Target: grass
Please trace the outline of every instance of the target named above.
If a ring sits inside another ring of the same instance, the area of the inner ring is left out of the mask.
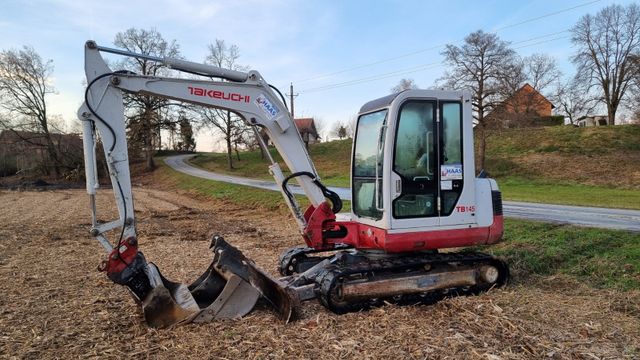
[[[213,181],[192,176],[175,171],[169,167],[161,160],[157,162],[159,166],[154,174],[159,181],[178,188],[196,193],[216,200],[220,200],[233,203],[237,205],[249,208],[259,208],[270,211],[286,212],[288,209],[284,203],[282,195],[278,192],[264,190],[222,182]],[[300,205],[307,205],[306,199],[298,198]]]
[[[562,154],[597,155],[627,151],[640,151],[640,126],[634,125],[626,125],[622,126],[594,127],[577,128],[568,126],[558,126],[522,129],[511,129],[500,131],[489,137],[487,151],[488,157],[503,156],[513,156],[534,153],[548,153],[552,152]]]
[[[273,179],[268,172],[268,160],[262,159],[259,151],[252,151],[250,152],[242,152],[240,161],[234,156],[233,162],[234,164],[234,169],[228,169],[226,153],[199,153],[189,160],[190,163],[196,166],[213,172],[229,174],[245,177],[264,179]],[[283,164],[280,157],[275,149],[271,149],[271,155]]]
[[[640,190],[622,189],[601,186],[576,184],[557,182],[540,179],[537,180],[514,177],[506,177],[497,179],[505,200],[518,201],[585,206],[631,209],[640,209]]]
[[[482,248],[506,259],[518,281],[525,281],[529,275],[551,276],[558,274],[564,274],[595,287],[627,290],[640,289],[640,234],[631,232],[579,227],[511,219],[506,219],[504,241],[489,248]],[[196,193],[213,199],[248,208],[275,212],[279,216],[288,216],[288,210],[281,195],[275,192],[197,178],[177,172],[165,165],[162,161],[157,161],[160,166],[154,175],[160,182]],[[298,197],[299,203],[304,207],[308,204],[305,199]],[[350,205],[347,201],[344,211],[348,211]]]
[[[562,274],[569,275],[594,287],[603,288],[612,288],[620,290],[640,289],[640,234],[631,232],[578,227],[520,220],[507,219],[505,223],[505,237],[503,242],[490,248],[492,252],[505,258],[518,278],[526,278],[528,274],[549,275]]]

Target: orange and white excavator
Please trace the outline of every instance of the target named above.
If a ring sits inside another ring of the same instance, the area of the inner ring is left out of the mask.
[[[480,292],[506,283],[509,277],[507,264],[493,256],[469,250],[454,252],[440,250],[491,244],[502,240],[503,226],[501,194],[494,179],[475,177],[471,100],[467,93],[450,91],[409,90],[370,101],[360,108],[352,153],[351,180],[351,212],[339,214],[342,204],[337,194],[323,185],[279,91],[267,83],[257,71],[240,72],[174,58],[159,58],[100,46],[89,40],[85,46],[85,67],[87,82],[85,101],[77,113],[82,122],[87,186],[92,208],[92,234],[109,253],[101,267],[113,282],[126,286],[141,305],[147,323],[153,327],[166,327],[181,323],[240,317],[248,313],[260,298],[264,298],[284,321],[292,320],[303,301],[316,299],[333,312],[342,313],[362,310],[385,302],[404,303],[431,303],[445,296]],[[213,261],[203,275],[188,285],[167,280],[153,263],[147,261],[138,247],[125,127],[123,93],[144,94],[179,100],[201,106],[230,110],[239,115],[256,131],[265,130],[292,174],[285,176],[273,158],[269,168],[299,228],[305,245],[283,251],[278,266],[282,278],[276,278],[259,268],[237,249],[216,235],[211,242]],[[98,187],[96,161],[97,135],[105,153],[119,216],[111,222],[98,223],[96,210],[96,191]],[[157,62],[179,72],[199,75],[199,79],[144,76],[125,71],[112,71],[102,57],[105,52]],[[288,183],[295,179],[311,203],[307,209],[301,210]],[[106,238],[110,230],[118,234],[112,242]]]

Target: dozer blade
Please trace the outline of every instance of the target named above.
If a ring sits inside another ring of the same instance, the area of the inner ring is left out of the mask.
[[[150,289],[142,302],[144,317],[149,327],[162,328],[190,322],[206,322],[219,319],[234,319],[242,317],[251,311],[262,295],[275,309],[279,317],[286,322],[292,320],[299,301],[294,291],[288,289],[281,283],[259,268],[239,250],[229,244],[220,237],[216,237],[212,240],[211,249],[214,253],[214,258],[208,269],[194,282],[188,286],[170,281],[164,277],[153,263],[147,263],[146,275],[149,279]]]

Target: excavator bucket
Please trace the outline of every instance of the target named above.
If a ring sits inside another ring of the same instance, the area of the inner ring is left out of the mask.
[[[194,282],[188,286],[165,279],[153,263],[147,264],[148,269],[147,274],[152,289],[142,302],[143,314],[148,325],[155,328],[162,328],[189,322],[207,322],[219,319],[232,319],[239,318],[250,312],[261,296],[274,308],[279,317],[286,322],[291,320],[299,303],[295,292],[259,268],[239,250],[229,244],[221,237],[215,236],[210,247],[214,254],[214,258],[208,269]]]
[[[213,266],[217,272],[229,281],[235,276],[250,284],[274,308],[280,319],[286,322],[293,320],[300,303],[296,292],[255,265],[253,261],[245,257],[241,251],[229,244],[221,237],[215,236],[212,241],[211,248],[214,254]]]

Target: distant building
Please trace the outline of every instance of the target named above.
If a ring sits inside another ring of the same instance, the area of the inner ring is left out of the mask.
[[[512,114],[521,114],[523,113],[534,114],[540,117],[552,116],[552,109],[556,107],[545,97],[530,85],[528,82],[502,103],[506,112]]]
[[[606,115],[594,115],[592,116],[585,116],[578,118],[576,124],[580,127],[606,126],[608,123],[608,116]]]
[[[552,119],[552,111],[555,107],[550,101],[529,84],[527,83],[497,106],[487,117],[489,119],[498,126],[507,128],[520,127],[530,127],[550,125],[554,125],[556,121],[548,121]],[[564,121],[558,121],[557,125],[561,125]]]
[[[313,118],[299,118],[294,120],[295,124],[306,146],[320,142],[320,137],[315,126],[315,122]]]

